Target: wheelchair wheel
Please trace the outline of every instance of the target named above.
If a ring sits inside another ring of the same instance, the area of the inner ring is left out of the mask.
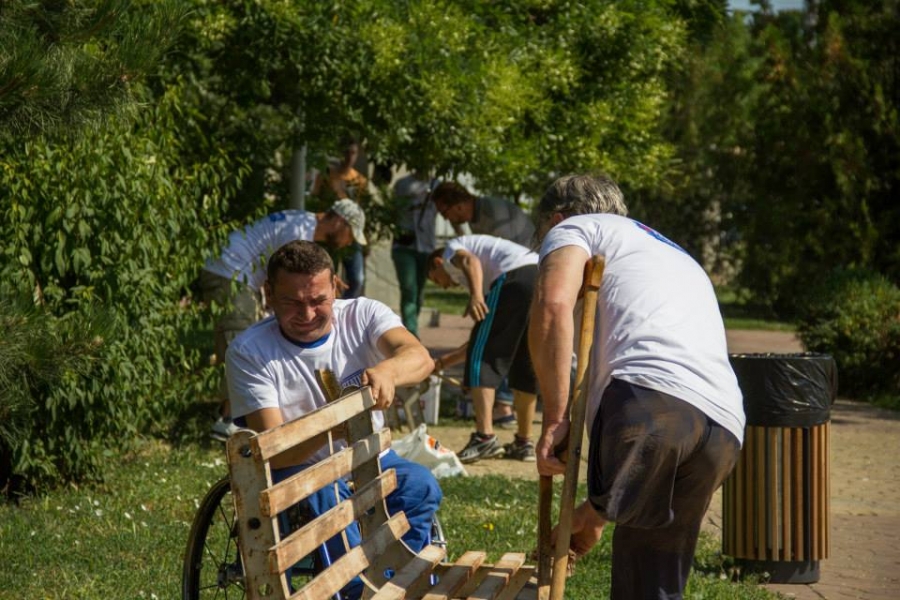
[[[431,537],[430,544],[436,546],[443,548],[446,551],[448,543],[446,538],[440,521],[436,513],[432,519]],[[447,558],[445,557],[444,561],[446,562]]]
[[[229,478],[225,477],[213,484],[201,503],[193,522],[188,539],[183,565],[182,600],[224,599],[228,600],[245,598],[244,578],[238,545],[238,536]]]

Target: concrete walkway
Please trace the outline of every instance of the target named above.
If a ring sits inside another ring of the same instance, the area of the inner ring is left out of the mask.
[[[900,446],[900,414],[876,409],[861,403],[840,399],[833,406],[831,424],[831,540],[830,557],[820,563],[820,582],[806,585],[766,585],[766,589],[800,600],[840,600],[851,599],[884,600],[900,598],[900,462],[897,457]],[[728,331],[729,351],[733,353],[771,352],[788,353],[802,351],[799,341],[789,332]],[[430,314],[423,314],[420,329],[423,343],[436,355],[461,345],[467,340],[472,321],[453,315],[440,315],[439,326],[429,328]],[[704,528],[714,534],[721,534],[721,497],[719,491],[712,504]]]

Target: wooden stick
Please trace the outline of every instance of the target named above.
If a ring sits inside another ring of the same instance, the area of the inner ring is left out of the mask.
[[[572,519],[579,472],[588,390],[587,374],[591,352],[600,285],[605,265],[603,257],[593,256],[586,265],[582,289],[583,293],[583,305],[577,359],[575,384],[569,405],[570,420],[566,466],[560,502],[559,521],[556,542],[553,549],[554,553],[550,596],[550,600],[563,600],[567,571],[568,553],[571,536]]]

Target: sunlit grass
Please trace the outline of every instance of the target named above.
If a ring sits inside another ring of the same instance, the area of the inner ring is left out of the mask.
[[[115,598],[168,600],[180,597],[181,562],[191,521],[198,503],[210,485],[226,472],[221,445],[189,445],[180,449],[148,442],[142,454],[124,457],[111,452],[105,485],[86,487],[69,486],[40,498],[24,499],[20,505],[0,505],[0,599],[32,598],[78,600]],[[441,480],[446,497],[440,514],[449,543],[449,552],[454,558],[467,549],[485,549],[493,561],[506,551],[529,552],[536,546],[536,482],[491,476]],[[752,584],[737,584],[726,581],[716,539],[704,539],[698,558],[699,571],[692,577],[688,598],[775,598]],[[568,581],[567,599],[606,598],[609,581],[609,532],[598,548],[578,562],[576,576]]]

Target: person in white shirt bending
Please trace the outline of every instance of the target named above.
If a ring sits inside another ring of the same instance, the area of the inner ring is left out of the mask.
[[[692,563],[701,522],[713,494],[732,469],[739,455],[745,423],[741,393],[727,355],[725,330],[712,284],[702,268],[680,247],[652,229],[629,218],[619,187],[607,177],[567,176],[551,185],[536,208],[541,263],[530,319],[529,344],[543,401],[542,435],[537,446],[537,471],[547,477],[566,470],[553,451],[570,429],[565,409],[568,401],[575,329],[574,316],[586,261],[598,254],[605,259],[588,373],[587,427],[590,437],[587,480],[589,498],[574,511],[570,549],[581,556],[599,541],[604,522],[613,521],[611,599],[634,600],[682,597]]]
[[[465,286],[470,294],[466,315],[471,316],[475,322],[468,343],[436,360],[436,371],[466,360],[464,386],[471,390],[477,426],[466,447],[459,452],[460,462],[467,463],[502,455],[524,461],[535,461],[535,454],[530,432],[536,409],[536,384],[526,345],[528,310],[537,274],[538,256],[527,248],[505,239],[487,235],[471,235],[451,239],[445,248],[436,249],[429,259],[428,277],[441,287]],[[493,430],[492,413],[496,388],[507,375],[513,392],[518,432],[513,441],[502,448]]]
[[[353,201],[345,199],[337,202],[327,212],[315,213],[299,210],[286,210],[270,214],[243,228],[229,234],[228,244],[218,256],[207,261],[200,273],[199,282],[201,300],[219,305],[224,310],[214,323],[214,349],[217,360],[223,362],[229,343],[235,336],[260,319],[263,315],[261,293],[266,276],[266,262],[275,250],[291,240],[306,240],[320,243],[332,251],[350,246],[354,241],[366,244],[364,232],[365,217],[361,208]],[[220,402],[218,419],[213,425],[210,433],[213,438],[224,441],[238,428],[232,423],[226,383],[223,378],[219,390]]]

